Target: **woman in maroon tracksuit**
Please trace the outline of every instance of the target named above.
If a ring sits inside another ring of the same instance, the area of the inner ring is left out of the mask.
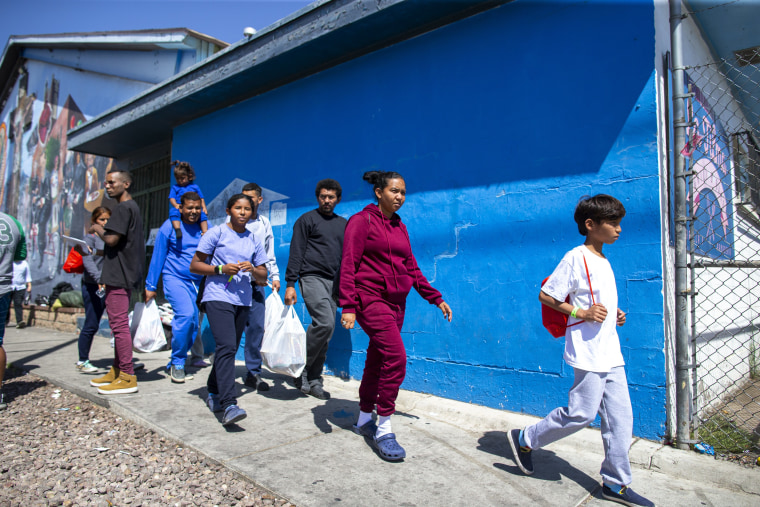
[[[448,321],[452,319],[452,311],[439,292],[431,286],[419,269],[411,249],[408,233],[397,212],[404,203],[406,191],[404,179],[399,173],[371,171],[364,174],[363,179],[372,184],[378,204],[371,204],[350,218],[345,230],[340,277],[340,305],[343,309],[342,324],[345,329],[353,329],[356,320],[370,338],[360,390],[360,414],[354,430],[358,434],[372,438],[381,457],[392,462],[405,458],[405,451],[397,442],[391,428],[390,417],[395,410],[395,402],[406,371],[406,353],[400,332],[403,324],[406,297],[413,286],[426,301],[439,307]],[[376,428],[371,416],[376,406],[379,421]]]

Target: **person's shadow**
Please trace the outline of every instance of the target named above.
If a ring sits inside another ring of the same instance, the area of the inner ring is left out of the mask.
[[[532,457],[535,473],[530,477],[546,481],[560,481],[564,477],[575,482],[586,490],[589,494],[593,494],[600,489],[600,482],[574,467],[551,451],[543,449],[533,450]],[[491,454],[499,458],[509,458],[509,463],[495,462],[493,466],[510,474],[520,476],[525,475],[515,463],[515,459],[508,441],[508,433],[504,431],[487,431],[478,441],[477,450]]]

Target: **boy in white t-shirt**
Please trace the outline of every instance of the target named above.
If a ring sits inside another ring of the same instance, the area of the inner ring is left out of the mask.
[[[625,324],[626,314],[618,308],[618,297],[612,268],[602,253],[602,245],[615,243],[621,232],[620,223],[626,212],[622,203],[612,196],[600,194],[582,199],[576,207],[574,218],[582,235],[586,236],[585,244],[568,251],[540,291],[539,298],[541,303],[569,316],[564,359],[574,369],[575,379],[569,394],[568,406],[555,409],[541,421],[522,430],[514,429],[509,432],[508,438],[516,463],[523,472],[529,475],[533,473],[531,452],[578,431],[592,423],[598,413],[600,417],[605,456],[601,469],[603,498],[632,506],[651,506],[655,505],[628,487],[632,480],[628,451],[632,442],[633,417],[623,359],[616,327]],[[564,302],[569,295],[571,302]]]

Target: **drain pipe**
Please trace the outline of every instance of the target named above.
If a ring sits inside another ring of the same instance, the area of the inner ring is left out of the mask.
[[[681,22],[684,18],[681,11],[681,0],[669,0],[671,49],[673,84],[673,98],[674,142],[672,146],[674,163],[675,243],[675,312],[676,324],[675,328],[676,342],[675,346],[676,364],[676,442],[678,449],[689,449],[690,435],[690,409],[691,405],[690,378],[689,329],[687,320],[689,291],[687,285],[687,240],[688,212],[687,207],[685,158],[680,152],[686,143],[686,129],[688,125],[684,100],[689,97],[685,92],[685,84],[682,51],[682,31]]]

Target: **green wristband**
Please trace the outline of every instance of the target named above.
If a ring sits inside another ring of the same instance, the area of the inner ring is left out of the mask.
[[[216,268],[217,274],[222,275],[223,273],[223,265],[217,265]]]
[[[570,316],[573,318],[577,318],[577,312],[580,308],[575,306],[570,314]]]

